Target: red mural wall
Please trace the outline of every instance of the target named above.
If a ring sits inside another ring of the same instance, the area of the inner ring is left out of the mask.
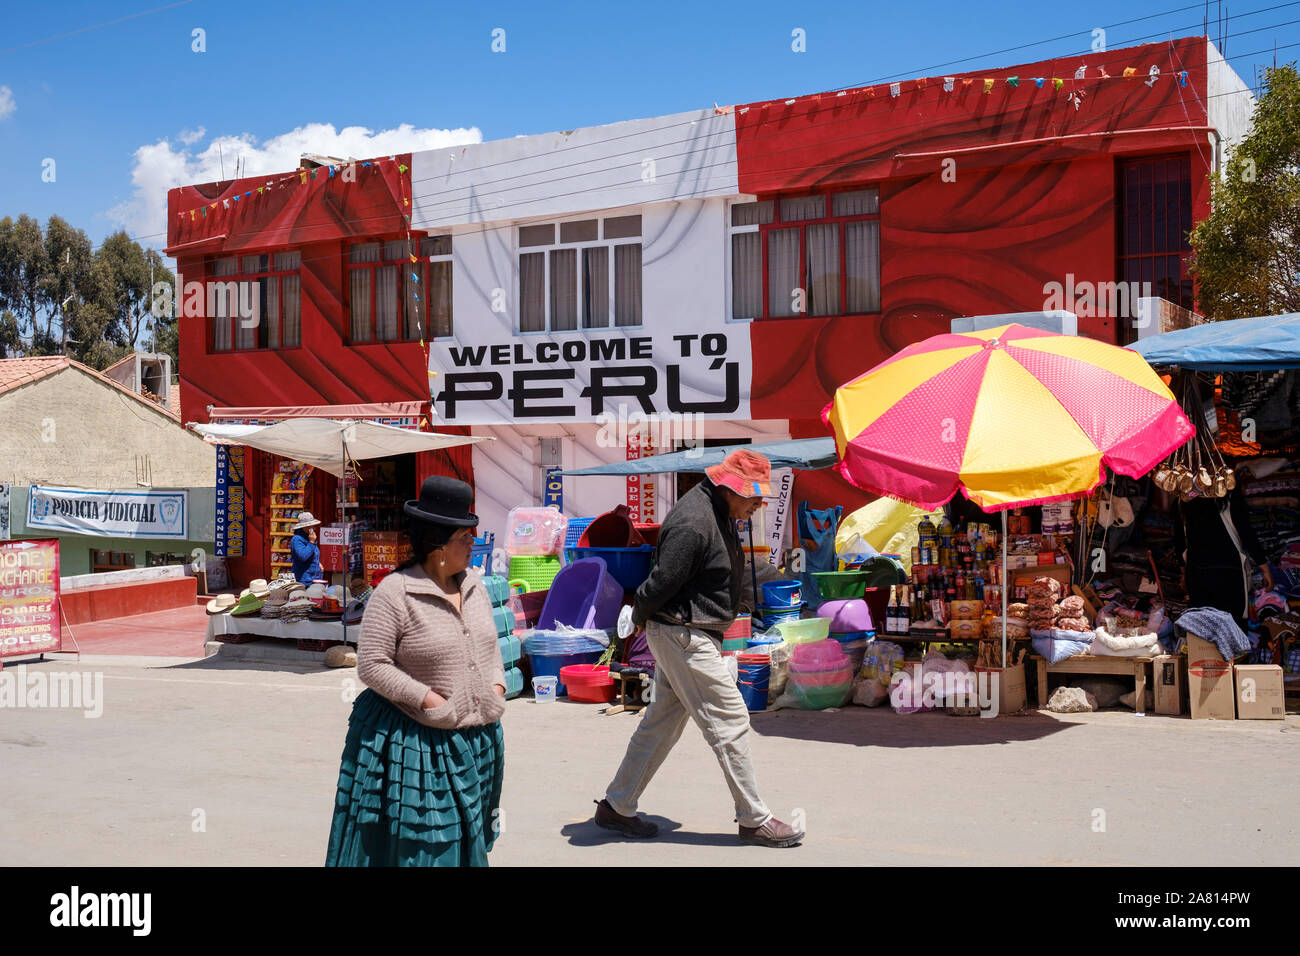
[[[325,166],[309,172],[178,188],[169,192],[169,254],[174,255],[184,281],[203,280],[208,257],[301,248],[301,347],[213,352],[210,324],[205,319],[182,316],[180,323],[180,379],[183,420],[207,422],[207,404],[226,407],[337,404],[429,400],[425,359],[417,342],[349,343],[346,291],[347,244],[354,238],[398,238],[404,234],[409,198],[409,154],[356,165],[354,181],[337,166],[332,177]]]
[[[827,433],[818,416],[837,386],[867,370],[908,344],[948,330],[952,317],[1043,310],[1047,282],[1116,282],[1117,158],[1162,153],[1191,155],[1194,219],[1203,219],[1209,208],[1205,40],[1190,38],[1116,51],[954,76],[953,91],[943,91],[944,77],[903,81],[897,98],[882,84],[870,96],[863,90],[735,107],[740,191],[763,198],[871,185],[880,188],[880,315],[761,320],[751,324],[752,363],[751,415],[755,418],[791,418],[791,437],[817,437]],[[800,474],[797,495],[816,504],[864,502],[869,498],[829,471]],[[1117,342],[1116,317],[1080,317],[1080,334]],[[992,92],[983,93],[985,78],[995,80]],[[1152,65],[1162,76],[1148,86]]]

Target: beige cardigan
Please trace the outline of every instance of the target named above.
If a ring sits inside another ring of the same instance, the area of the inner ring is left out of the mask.
[[[386,576],[371,594],[362,620],[357,669],[360,680],[418,722],[435,728],[448,729],[492,724],[504,713],[505,701],[493,688],[494,684],[506,685],[492,605],[481,576],[474,571],[459,574],[462,608],[459,613],[419,565]],[[430,689],[447,700],[441,707],[425,710],[422,702]]]

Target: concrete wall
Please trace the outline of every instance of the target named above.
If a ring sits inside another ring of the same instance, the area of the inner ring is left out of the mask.
[[[63,577],[91,573],[90,550],[128,551],[134,554],[137,568],[146,567],[146,552],[150,551],[189,555],[194,548],[202,548],[209,557],[213,553],[215,528],[215,504],[213,487],[188,487],[189,530],[189,539],[185,541],[116,538],[69,534],[55,534],[44,528],[29,529],[25,523],[31,486],[11,486],[11,538],[60,538],[60,573]],[[181,490],[159,487],[158,490]],[[208,452],[212,453],[210,446],[205,446]]]
[[[149,455],[154,487],[213,487],[215,483],[215,457],[213,449],[170,417],[71,366],[35,382],[0,395],[0,479],[16,485],[53,484],[88,488],[129,489],[136,488],[136,456]]]
[[[1214,44],[1207,40],[1207,111],[1209,125],[1217,130],[1222,142],[1222,153],[1220,160],[1226,163],[1234,147],[1249,130],[1256,101],[1248,85],[1231,67]],[[1210,148],[1214,148],[1212,136]]]

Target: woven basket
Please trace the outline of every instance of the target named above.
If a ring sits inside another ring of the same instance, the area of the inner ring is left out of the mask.
[[[510,560],[508,579],[512,581],[520,580],[527,584],[529,591],[548,590],[561,568],[560,557],[553,555],[514,556]]]

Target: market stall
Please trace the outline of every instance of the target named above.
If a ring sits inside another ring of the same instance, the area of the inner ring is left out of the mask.
[[[335,513],[339,520],[319,528],[321,584],[332,584],[333,609],[321,607],[329,601],[324,593],[312,596],[317,613],[343,612],[350,602],[363,600],[371,587],[406,556],[401,513],[402,489],[415,487],[414,455],[479,442],[482,438],[426,432],[365,420],[298,417],[267,424],[242,423],[194,424],[188,426],[212,444],[257,449],[277,457],[277,468],[270,485],[270,525],[272,582],[292,578],[289,546],[294,529],[306,520],[313,506],[317,515]],[[251,635],[297,640],[308,647],[347,640],[348,620],[301,618],[289,621],[278,619],[270,606],[238,614],[229,609],[214,609],[209,619],[209,637],[235,640]],[[322,476],[331,478],[329,500],[322,502],[312,483]],[[257,597],[254,580],[243,596]]]

